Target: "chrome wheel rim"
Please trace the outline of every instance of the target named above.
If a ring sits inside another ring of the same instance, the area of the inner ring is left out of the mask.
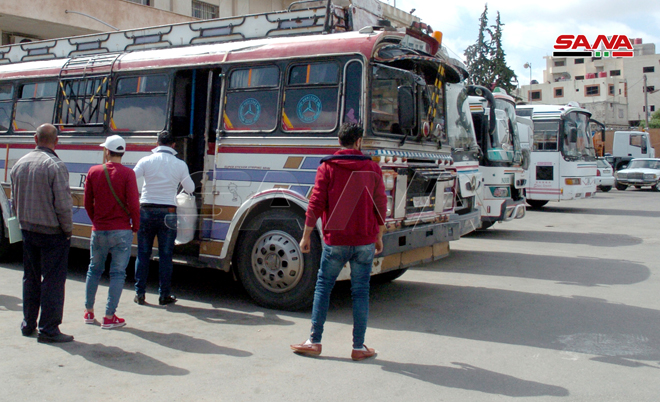
[[[258,282],[266,289],[275,293],[281,293],[289,291],[297,285],[302,276],[304,265],[302,253],[296,240],[288,233],[281,231],[269,231],[261,236],[255,243],[252,249],[251,256],[251,263],[253,272]]]

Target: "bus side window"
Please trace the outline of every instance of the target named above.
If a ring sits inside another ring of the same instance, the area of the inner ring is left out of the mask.
[[[313,131],[324,131],[328,132],[334,130],[337,124],[339,87],[339,65],[335,62],[323,62],[298,65],[294,65],[289,71],[285,92],[282,119],[282,127],[284,131],[290,132]]]
[[[156,75],[146,75],[131,77],[119,78],[116,86],[114,104],[110,124],[112,131],[162,131],[165,127],[169,85],[169,76],[162,74]]]
[[[61,100],[59,122],[63,130],[74,130],[74,127],[88,127],[87,130],[93,130],[90,126],[95,126],[97,130],[102,130],[104,122],[108,91],[109,76],[97,76],[62,80],[60,91],[62,93]]]
[[[362,79],[363,68],[361,62],[353,61],[348,63],[345,69],[345,74],[344,91],[345,95],[342,122],[358,124],[362,120],[361,116],[362,96],[363,92]]]
[[[46,123],[52,123],[56,95],[57,93],[57,81],[48,81],[46,82],[40,82],[26,83],[21,86],[19,90],[19,95],[16,106],[16,110],[14,122],[14,131],[19,132],[34,132],[39,125]]]
[[[277,122],[280,76],[279,68],[275,66],[260,66],[260,67],[237,69],[232,71],[230,75],[223,118],[223,127],[225,131],[272,131],[276,128]]]
[[[0,84],[0,133],[6,133],[10,127],[13,108],[13,85],[9,84]]]

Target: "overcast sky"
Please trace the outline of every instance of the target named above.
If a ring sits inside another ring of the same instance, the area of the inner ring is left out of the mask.
[[[436,0],[383,0],[405,11],[416,9],[414,13],[435,29],[443,32],[443,44],[450,49],[450,55],[464,59],[464,49],[476,41],[478,33],[478,19],[487,2],[489,24],[494,24],[498,10],[503,24],[503,44],[508,65],[515,71],[522,86],[530,82],[530,70],[523,67],[528,61],[532,66],[532,79],[542,81],[545,67],[544,56],[551,55],[556,38],[562,34],[584,35],[592,42],[598,34],[611,35],[625,35],[631,38],[642,38],[645,43],[656,43],[656,53],[660,52],[660,0],[547,0],[543,1],[531,0],[494,0],[489,1],[477,0],[442,1]]]

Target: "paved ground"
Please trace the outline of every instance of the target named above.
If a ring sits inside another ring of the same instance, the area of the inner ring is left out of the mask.
[[[295,356],[287,345],[305,340],[309,329],[309,313],[288,313],[257,308],[228,276],[214,271],[177,267],[174,278],[176,294],[182,299],[175,307],[138,306],[133,303],[130,276],[118,312],[129,324],[123,329],[107,331],[82,322],[86,253],[73,251],[62,330],[75,336],[76,342],[59,346],[44,345],[20,335],[22,269],[19,261],[0,264],[0,377],[3,385],[0,400],[86,401],[93,400],[232,401],[255,400],[369,400],[482,401],[520,399],[582,401],[657,401],[660,394],[660,316],[658,255],[660,214],[660,194],[644,190],[612,191],[592,200],[552,204],[543,211],[530,211],[525,219],[496,226],[453,243],[450,258],[409,271],[395,283],[372,287],[372,312],[366,343],[379,351],[376,359],[355,363],[350,360],[351,324],[350,293],[345,285],[335,289],[321,359]],[[107,279],[103,281],[97,298],[104,302]],[[153,282],[146,300],[157,302]]]

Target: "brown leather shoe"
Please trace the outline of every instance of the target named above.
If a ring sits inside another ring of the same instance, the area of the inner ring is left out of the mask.
[[[290,346],[293,351],[298,354],[312,356],[317,356],[321,354],[322,348],[322,344],[308,344],[302,343],[304,344],[295,344]]]
[[[362,350],[356,350],[354,349],[351,354],[351,356],[352,360],[357,361],[358,361],[375,356],[376,354],[375,350],[371,348],[369,348],[365,345],[363,345],[366,349],[366,351]]]

